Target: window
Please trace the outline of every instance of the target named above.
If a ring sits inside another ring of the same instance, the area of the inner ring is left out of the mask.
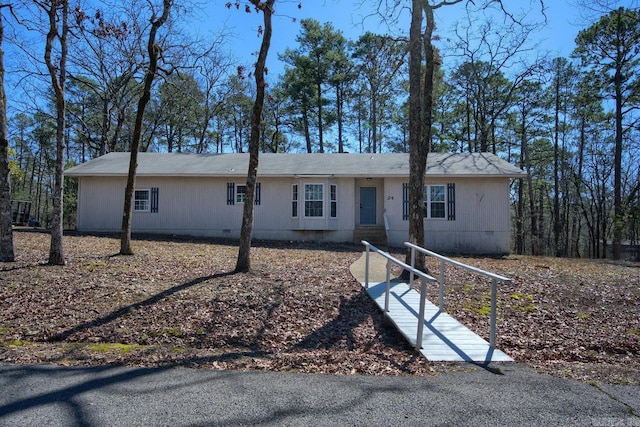
[[[323,217],[323,206],[324,200],[323,198],[324,188],[323,184],[305,184],[304,191],[304,203],[305,217]]]
[[[295,184],[292,187],[292,202],[291,206],[292,210],[292,217],[297,219],[298,215],[298,186],[299,185]]]
[[[426,216],[429,218],[446,218],[445,199],[445,185],[432,185],[430,186],[425,186],[424,196],[426,212]]]
[[[455,183],[449,183],[445,185],[428,185],[424,187],[425,218],[440,219],[446,219],[453,222],[456,219],[455,214]],[[402,193],[403,199],[402,212],[403,210],[403,220],[409,220],[409,187],[408,183],[403,183]]]
[[[337,216],[337,186],[335,185],[331,185],[330,188],[330,217],[332,218],[336,218]]]
[[[150,212],[150,190],[134,190],[134,212]]]
[[[237,184],[236,189],[235,203],[240,204],[244,203],[245,201],[246,189],[246,185],[238,185]]]
[[[246,199],[246,192],[247,188],[245,184],[236,184],[232,182],[227,182],[227,205],[243,204]],[[261,205],[261,183],[257,182],[255,186],[254,205]]]
[[[310,184],[302,183],[300,184],[292,184],[291,189],[291,218],[297,218],[301,216],[304,218],[337,218],[337,185],[333,184],[329,185],[328,193],[325,197],[325,184]],[[328,210],[328,214],[325,214],[325,206]],[[299,205],[302,201],[302,206]]]

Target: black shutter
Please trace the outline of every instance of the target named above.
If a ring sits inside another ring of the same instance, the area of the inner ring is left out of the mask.
[[[150,208],[152,213],[156,213],[159,211],[158,210],[159,188],[155,187],[151,187],[151,204]]]
[[[403,215],[402,219],[404,220],[408,220],[409,218],[409,184],[407,183],[403,183],[403,201],[402,199],[403,207]]]
[[[235,184],[231,182],[230,182],[228,183],[227,184],[227,205],[234,205],[235,188]]]
[[[447,201],[448,221],[455,221],[455,183],[447,183]]]
[[[261,203],[261,184],[259,181],[257,184],[256,182],[254,204],[256,205],[260,205]]]

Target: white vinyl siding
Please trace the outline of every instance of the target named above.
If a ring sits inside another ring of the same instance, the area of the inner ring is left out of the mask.
[[[360,159],[358,155],[336,155],[326,166],[288,172],[282,167],[304,162],[283,162],[289,155],[274,154],[271,158],[275,166],[265,161],[261,168],[263,203],[254,213],[253,238],[260,239],[345,242],[354,239],[354,230],[359,224],[359,187],[377,186],[377,218],[388,220],[388,243],[399,248],[408,237],[408,202],[405,191],[408,178],[402,166],[408,161],[404,156],[366,155],[367,163],[356,169],[351,159]],[[224,155],[224,165],[218,170],[202,166],[199,174],[171,175],[171,169],[154,175],[147,170],[137,178],[138,189],[150,189],[149,193],[140,198],[138,208],[147,209],[132,216],[132,232],[232,238],[239,238],[242,221],[242,208],[236,204],[236,184],[246,184],[245,174],[235,162],[236,157],[246,163],[245,155]],[[427,185],[444,186],[445,217],[441,219],[442,201],[434,197],[431,217],[425,218],[425,237],[429,249],[459,253],[508,253],[510,240],[509,179],[514,172],[499,164],[496,172],[506,175],[502,177],[483,176],[484,154],[443,167],[441,175],[431,169],[425,178]],[[77,229],[84,232],[118,232],[121,226],[126,180],[126,164],[120,172],[113,170],[115,175],[95,176],[78,175],[78,206]],[[305,188],[306,184],[322,186],[321,217],[306,217],[305,212]],[[328,169],[346,161],[358,177],[335,173]],[[95,160],[100,170],[107,170],[110,155]],[[157,155],[167,168],[174,168],[173,157]],[[336,217],[332,217],[334,208],[331,185],[336,185],[335,208]],[[377,166],[376,157],[384,157],[383,171]],[[475,168],[461,177],[462,167]],[[127,153],[111,153],[124,159]],[[257,183],[256,200],[261,195]],[[435,154],[430,163],[439,158]],[[308,159],[301,156],[294,159]]]
[[[509,179],[501,178],[488,178],[467,177],[454,179],[448,178],[436,179],[431,177],[427,185],[445,187],[445,202],[446,218],[425,218],[425,241],[428,249],[441,252],[458,253],[502,254],[510,251]],[[408,191],[405,178],[387,179],[384,184],[385,200],[385,212],[389,219],[389,230],[388,239],[390,245],[401,247],[408,236],[409,222],[404,216],[407,207],[406,198]],[[448,219],[455,213],[455,218]]]

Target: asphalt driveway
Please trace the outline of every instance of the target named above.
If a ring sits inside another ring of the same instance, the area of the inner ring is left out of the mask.
[[[262,372],[210,371],[181,368],[154,369],[111,367],[79,368],[48,366],[0,365],[0,426],[203,426],[207,425],[244,426],[252,425],[281,426],[337,425],[342,426],[422,426],[429,425],[482,426],[486,425],[607,426],[640,426],[640,386],[598,386],[538,374],[525,367],[511,363],[486,369],[466,364],[434,377],[382,377]]]

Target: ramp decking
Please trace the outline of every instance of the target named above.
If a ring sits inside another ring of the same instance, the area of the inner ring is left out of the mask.
[[[427,300],[426,304],[422,346],[420,351],[429,361],[460,361],[480,363],[497,362],[513,362],[511,358],[501,351],[491,348],[489,343],[433,304]],[[418,328],[418,316],[420,301],[420,296],[418,292],[409,288],[408,284],[392,282],[390,289],[389,311],[387,315],[411,344],[415,346]],[[376,283],[370,283],[367,292],[382,310],[385,305],[385,298],[386,282]]]

